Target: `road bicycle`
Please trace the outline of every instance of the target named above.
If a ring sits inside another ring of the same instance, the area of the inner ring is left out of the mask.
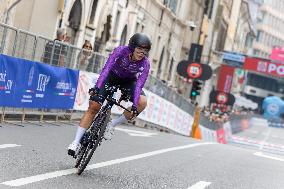
[[[112,110],[113,105],[116,105],[129,112],[132,112],[121,105],[121,101],[129,101],[130,97],[129,90],[127,89],[122,88],[118,85],[119,86],[114,86],[106,87],[106,99],[107,103],[101,107],[100,111],[97,114],[95,118],[92,122],[90,128],[87,130],[82,138],[81,143],[80,141],[81,146],[78,152],[75,156],[76,161],[75,168],[79,168],[77,174],[79,175],[83,172],[90,161],[92,156],[97,148],[99,146],[100,146],[103,139],[104,133],[106,129],[107,125],[110,120],[111,108]],[[113,96],[117,89],[120,89],[122,94],[119,100],[117,101]]]

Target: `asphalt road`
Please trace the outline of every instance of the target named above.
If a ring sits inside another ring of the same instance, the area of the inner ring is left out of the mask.
[[[231,142],[232,145],[234,145],[246,148],[250,148],[257,151],[259,154],[259,152],[268,153],[272,153],[278,155],[284,155],[284,128],[268,127],[267,121],[263,119],[253,119],[250,123],[251,127],[244,132],[241,132],[233,136],[233,140]]]
[[[148,189],[156,188],[171,189],[276,189],[283,189],[284,183],[284,156],[269,153],[255,154],[259,150],[241,145],[237,146],[208,143],[191,139],[187,137],[128,126],[118,126],[115,137],[110,141],[106,141],[99,147],[91,161],[87,170],[81,176],[77,175],[74,167],[74,159],[68,156],[66,148],[73,138],[77,126],[64,124],[58,126],[47,124],[40,126],[25,123],[25,127],[21,127],[7,124],[0,127],[0,189],[14,188],[25,189],[76,189],[80,188],[87,189],[133,189],[139,188]],[[254,133],[250,131],[246,133]]]

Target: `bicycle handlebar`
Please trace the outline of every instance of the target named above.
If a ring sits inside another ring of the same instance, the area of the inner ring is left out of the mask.
[[[106,100],[114,104],[115,105],[116,105],[129,112],[130,113],[131,113],[133,112],[129,110],[120,104],[121,101],[123,100],[128,101],[130,97],[127,95],[125,93],[126,90],[122,88],[121,88],[118,86],[110,86],[109,88],[108,86],[106,90],[107,92],[106,98],[104,96],[98,95],[99,96],[106,99]],[[119,87],[122,92],[122,95],[120,99],[118,100],[120,101],[117,101],[112,97],[115,92],[116,92]]]
[[[127,108],[123,106],[118,102],[114,99],[112,98],[107,97],[106,100],[111,102],[115,105],[116,105],[129,112],[130,113],[131,113],[133,112],[127,109]],[[104,99],[104,96],[98,95],[99,96],[103,97]]]

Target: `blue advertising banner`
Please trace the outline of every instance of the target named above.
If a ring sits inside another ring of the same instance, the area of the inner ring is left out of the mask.
[[[52,109],[50,108],[64,109],[72,109],[74,104],[78,82],[79,72],[78,70],[73,70],[60,67],[56,67],[41,63],[26,60],[7,56],[5,55],[0,55],[0,106],[11,107],[41,108]]]

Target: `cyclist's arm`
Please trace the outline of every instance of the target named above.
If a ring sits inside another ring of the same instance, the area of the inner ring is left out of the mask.
[[[143,88],[148,76],[150,68],[150,64],[148,63],[146,67],[144,69],[141,75],[138,77],[135,89],[134,94],[133,106],[137,107],[138,105],[139,98],[141,93],[142,89]]]
[[[101,72],[99,77],[96,83],[96,87],[100,89],[102,86],[112,67],[115,63],[116,60],[119,56],[121,52],[122,47],[117,47],[112,53],[109,57]]]

